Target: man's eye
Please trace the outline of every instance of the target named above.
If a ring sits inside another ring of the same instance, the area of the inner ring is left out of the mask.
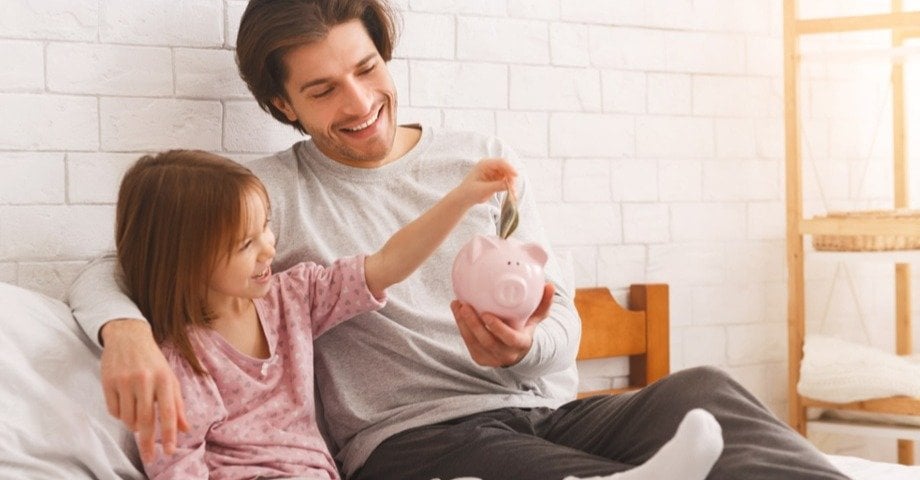
[[[358,72],[362,75],[368,74],[376,68],[376,64],[371,65],[371,66],[360,72]]]
[[[330,94],[333,90],[332,88],[328,88],[328,89],[322,91],[318,93],[311,95],[314,98],[321,98],[326,96]]]

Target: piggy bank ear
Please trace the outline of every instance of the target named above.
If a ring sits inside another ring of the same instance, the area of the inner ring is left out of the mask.
[[[491,237],[482,235],[477,235],[471,242],[468,258],[469,262],[473,263],[486,251],[499,248],[499,246],[495,239]]]
[[[545,266],[548,259],[548,256],[546,252],[540,245],[533,243],[528,243],[523,245],[522,249],[525,251],[530,258],[541,266]]]

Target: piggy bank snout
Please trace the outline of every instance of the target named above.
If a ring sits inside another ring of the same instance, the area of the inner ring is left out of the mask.
[[[477,312],[494,314],[514,328],[521,328],[539,305],[544,291],[545,274],[544,269],[547,259],[545,251],[538,244],[520,242],[512,238],[504,239],[492,236],[477,235],[462,247],[456,256],[451,274],[454,291],[457,299],[472,306]]]
[[[496,287],[493,292],[494,299],[498,305],[508,308],[518,307],[527,297],[528,287],[524,279],[515,274],[504,274],[497,280]]]

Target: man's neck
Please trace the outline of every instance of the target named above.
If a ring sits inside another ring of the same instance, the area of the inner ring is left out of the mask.
[[[382,165],[388,164],[401,158],[405,155],[419,142],[422,131],[420,125],[414,124],[405,126],[398,126],[394,140],[393,147],[390,152],[386,157]]]

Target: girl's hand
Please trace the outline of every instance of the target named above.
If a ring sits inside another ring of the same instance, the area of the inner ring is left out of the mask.
[[[511,164],[502,158],[487,158],[479,161],[456,189],[473,204],[483,203],[488,200],[491,196],[500,191],[509,190],[513,192],[517,172]]]

